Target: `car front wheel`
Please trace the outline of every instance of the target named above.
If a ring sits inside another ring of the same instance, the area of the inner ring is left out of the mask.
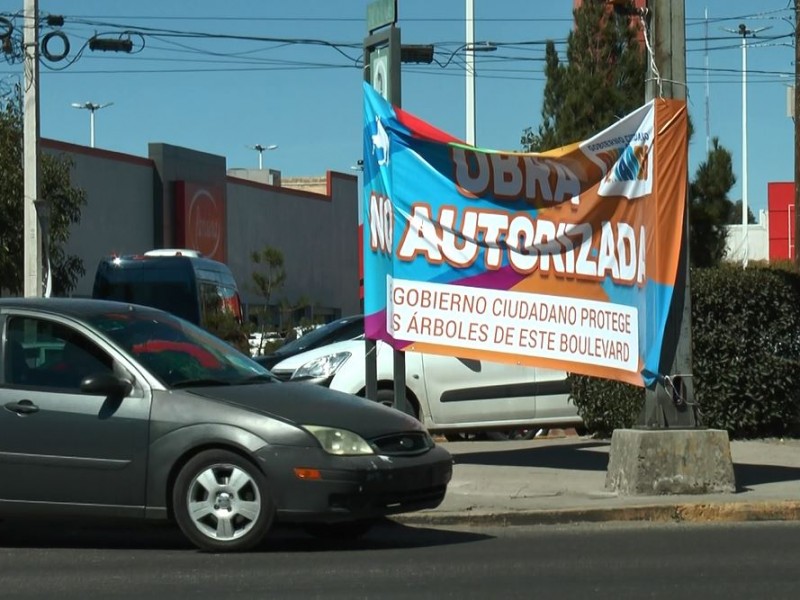
[[[394,396],[394,390],[385,388],[377,390],[377,394],[376,401],[390,407],[395,407]],[[420,420],[420,416],[419,412],[412,402],[407,397],[405,403],[406,405],[403,411],[419,420]]]
[[[274,504],[268,490],[266,478],[254,464],[237,454],[223,450],[210,450],[197,454],[181,469],[173,488],[173,503],[175,518],[183,534],[199,548],[213,552],[240,551],[250,549],[262,541],[272,525],[275,511]]]

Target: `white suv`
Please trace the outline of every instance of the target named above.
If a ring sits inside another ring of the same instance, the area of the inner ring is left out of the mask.
[[[468,431],[512,430],[530,432],[526,437],[532,437],[540,428],[563,427],[581,427],[582,421],[575,406],[569,402],[569,388],[564,371],[411,352],[405,352],[407,397],[411,410],[431,432],[450,434]],[[365,342],[363,338],[335,343],[296,355],[276,364],[271,370],[277,377],[285,381],[314,383],[356,395],[365,395]],[[377,342],[377,359],[378,401],[388,404],[393,402],[393,349],[382,342]]]

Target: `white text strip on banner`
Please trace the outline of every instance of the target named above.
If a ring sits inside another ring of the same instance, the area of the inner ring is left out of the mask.
[[[387,277],[387,329],[394,339],[523,356],[540,356],[550,359],[591,364],[634,372],[638,371],[638,309],[629,306],[583,299],[407,280]]]

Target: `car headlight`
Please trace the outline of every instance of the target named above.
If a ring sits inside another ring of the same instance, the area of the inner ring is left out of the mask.
[[[308,362],[299,367],[292,375],[291,379],[308,378],[324,378],[331,377],[347,360],[351,356],[351,352],[340,352],[321,357]]]
[[[309,425],[304,426],[319,442],[325,451],[331,454],[338,455],[370,455],[375,453],[370,445],[360,436],[350,431],[343,429]]]

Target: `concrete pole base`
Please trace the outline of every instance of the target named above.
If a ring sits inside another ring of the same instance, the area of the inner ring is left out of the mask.
[[[613,432],[605,487],[622,495],[652,495],[730,493],[735,491],[735,479],[727,431],[706,429],[696,430],[652,430],[618,429]]]

